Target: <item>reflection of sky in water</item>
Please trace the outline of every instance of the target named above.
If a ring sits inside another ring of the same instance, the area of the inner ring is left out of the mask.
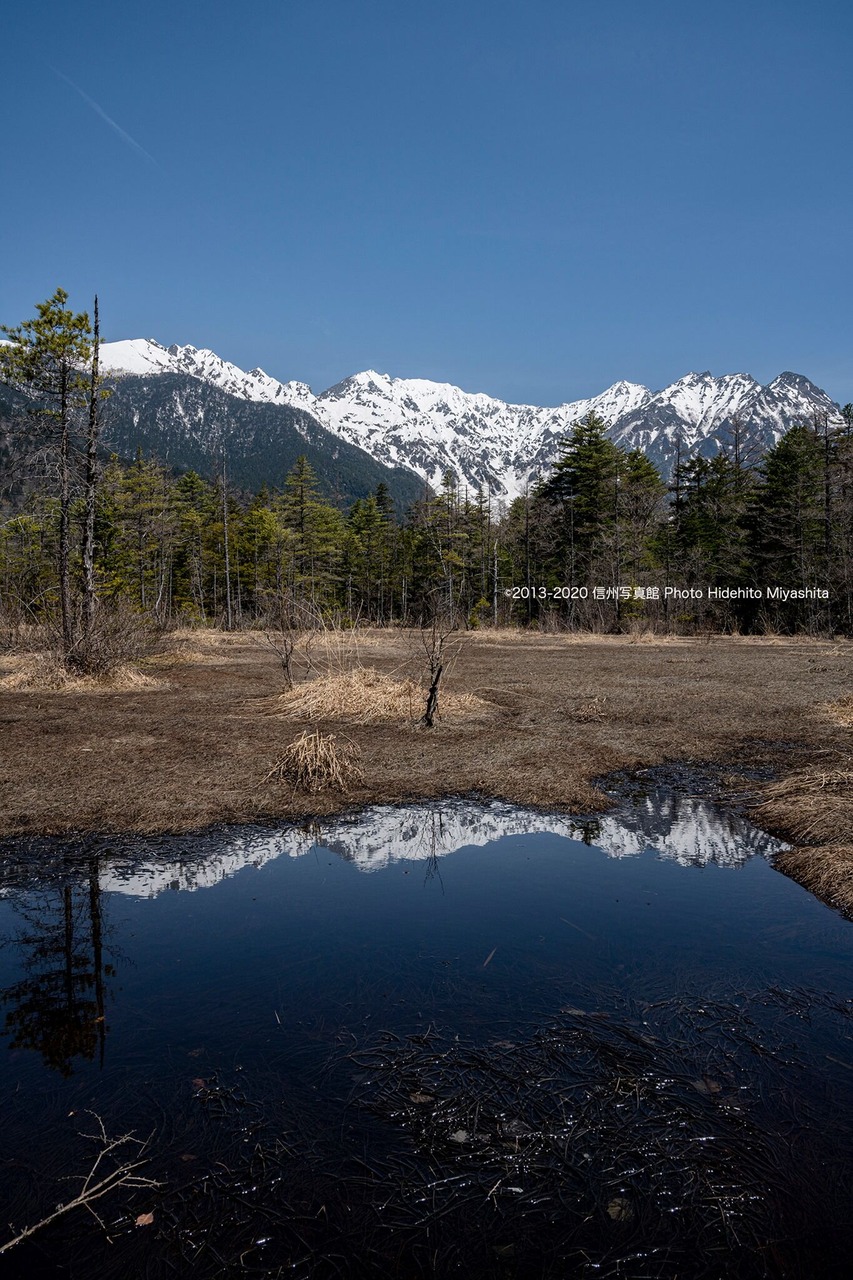
[[[137,842],[125,853],[114,851],[103,859],[100,880],[103,891],[149,897],[169,889],[190,890],[209,887],[249,866],[259,867],[279,857],[303,857],[318,849],[329,849],[363,872],[376,871],[398,862],[443,858],[463,848],[487,845],[503,838],[533,834],[550,834],[594,846],[613,858],[633,857],[649,849],[684,866],[740,866],[756,854],[769,855],[784,846],[739,817],[701,798],[680,796],[662,787],[629,806],[585,820],[515,807],[501,802],[426,804],[399,807],[375,806],[354,817],[327,821],[304,830],[296,827],[273,831],[243,828],[209,837],[179,837]]]

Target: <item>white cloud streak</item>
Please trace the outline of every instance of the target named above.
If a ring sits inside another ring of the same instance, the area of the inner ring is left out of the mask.
[[[70,78],[54,67],[50,67],[55,74],[73,89],[94,112],[103,119],[118,136],[124,142],[149,162],[160,168],[159,164],[152,155],[148,152],[114,120],[103,110],[101,106],[90,97]]]

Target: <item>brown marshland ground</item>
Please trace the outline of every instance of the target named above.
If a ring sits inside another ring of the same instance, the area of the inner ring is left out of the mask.
[[[416,727],[425,654],[417,632],[368,631],[323,636],[311,644],[312,666],[291,697],[281,698],[282,672],[275,655],[257,634],[183,633],[169,652],[142,664],[147,681],[103,689],[20,687],[33,660],[26,655],[0,657],[0,834],[185,830],[225,821],[290,819],[367,803],[400,801],[473,791],[522,803],[589,812],[607,804],[591,780],[612,770],[676,760],[774,766],[779,780],[757,795],[759,822],[801,846],[782,861],[785,870],[835,904],[853,911],[853,643],[791,639],[566,636],[486,631],[466,634],[442,688],[445,715],[434,731]],[[266,779],[286,748],[306,728],[337,735],[358,747],[363,776],[348,787],[306,794]],[[346,714],[333,711],[337,696],[349,700]],[[309,683],[325,675],[329,682],[312,690]]]

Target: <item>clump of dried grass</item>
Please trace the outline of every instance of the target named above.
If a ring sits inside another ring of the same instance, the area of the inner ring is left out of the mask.
[[[825,709],[831,718],[838,724],[845,728],[853,728],[853,696],[848,695],[833,703],[826,704]]]
[[[825,902],[853,916],[853,846],[837,844],[813,848],[798,848],[784,851],[774,857],[774,866]]]
[[[422,715],[426,693],[420,683],[409,677],[401,680],[380,672],[376,668],[357,665],[347,670],[330,672],[279,696],[278,704],[287,711],[309,720],[333,719],[340,718],[356,724],[409,721],[417,720]],[[441,698],[441,716],[472,715],[487,709],[487,703],[471,694],[457,694],[443,691]]]
[[[360,752],[355,743],[339,742],[335,735],[322,735],[319,731],[311,732],[306,730],[290,744],[262,781],[291,784],[293,789],[315,793],[332,786],[346,793],[350,784],[363,780],[363,772],[358,763]]]
[[[105,672],[93,675],[84,675],[71,671],[53,654],[49,652],[26,656],[14,660],[15,669],[0,681],[0,689],[7,691],[34,692],[75,692],[100,693],[157,690],[167,687],[166,683],[144,673],[131,664],[120,664]]]
[[[841,766],[823,770],[812,769],[796,773],[767,787],[761,804],[753,811],[758,824],[785,831],[800,842],[828,845],[843,837],[853,826],[853,770]]]
[[[176,639],[172,636],[169,646],[160,653],[147,659],[146,662],[158,668],[199,664],[208,667],[228,664],[231,659],[229,655],[217,647],[213,646],[208,647],[180,637]]]
[[[607,696],[596,695],[582,704],[574,713],[574,719],[582,723],[602,722],[605,718],[604,704]]]

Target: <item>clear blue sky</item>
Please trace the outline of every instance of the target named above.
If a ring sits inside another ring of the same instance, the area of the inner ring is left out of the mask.
[[[853,164],[853,7],[848,0],[454,0],[170,0],[133,4],[36,0],[7,10],[3,18],[2,259],[0,322],[14,325],[60,284],[82,310],[99,291],[105,338],[148,337],[212,348],[235,363],[324,387],[361,368],[445,380],[513,400],[552,404],[596,392],[622,377],[659,387],[690,370],[749,371],[764,381],[786,368],[807,374],[842,402],[853,400]]]

